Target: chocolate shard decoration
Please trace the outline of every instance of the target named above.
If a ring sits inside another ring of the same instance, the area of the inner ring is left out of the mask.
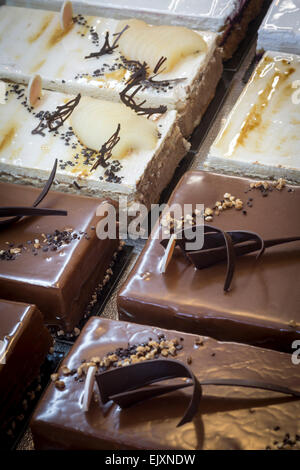
[[[56,159],[52,170],[50,176],[41,192],[31,207],[0,207],[0,217],[11,217],[8,219],[0,221],[0,228],[6,227],[18,221],[25,216],[32,216],[57,215],[66,216],[68,211],[62,210],[56,210],[44,208],[42,209],[38,209],[37,206],[41,203],[48,193],[54,180],[56,172],[57,166],[57,159]]]
[[[235,261],[237,256],[242,256],[259,250],[257,257],[258,258],[264,253],[265,249],[273,246],[292,242],[300,240],[300,236],[263,240],[259,234],[248,231],[234,230],[225,232],[213,226],[205,224],[204,226],[197,226],[186,228],[176,233],[176,243],[183,251],[192,264],[198,269],[206,268],[221,262],[227,261],[227,270],[224,285],[224,291],[229,291],[235,269]],[[186,250],[185,246],[187,242],[192,243],[193,238],[197,235],[191,236],[198,230],[204,230],[204,244],[201,250]],[[169,239],[164,239],[160,242],[165,249]]]
[[[193,393],[188,407],[183,417],[177,425],[179,427],[186,423],[191,421],[196,414],[199,408],[200,401],[202,397],[202,386],[208,385],[221,386],[229,386],[255,388],[284,394],[296,398],[300,398],[300,391],[262,381],[237,379],[205,379],[200,383],[189,367],[184,364],[183,362],[169,359],[157,359],[129,365],[104,372],[96,374],[96,378],[102,402],[104,404],[111,400],[117,404],[122,408],[126,408],[142,401],[156,397],[182,389],[193,386]],[[187,378],[191,381],[178,384],[167,384],[157,385],[156,383],[161,381],[173,379],[176,378]]]
[[[104,44],[103,45],[99,52],[95,52],[88,55],[83,58],[87,59],[92,58],[96,58],[102,56],[106,54],[112,54],[115,49],[119,47],[117,44],[121,36],[129,27],[129,25],[126,25],[120,32],[112,34],[116,37],[114,41],[110,46],[109,39],[109,31],[106,32]]]
[[[137,61],[127,61],[126,63],[129,67],[133,65],[136,69],[130,78],[126,83],[126,87],[120,92],[120,98],[123,103],[127,106],[135,111],[139,115],[144,115],[148,118],[154,114],[164,114],[167,110],[167,106],[161,104],[158,108],[148,107],[143,107],[147,100],[143,100],[142,102],[138,103],[134,100],[135,95],[143,88],[143,83],[146,79],[147,75],[147,66],[146,62],[141,63]],[[128,93],[134,88],[136,88],[130,93],[132,94]]]
[[[0,207],[0,217],[5,217],[16,216],[20,217],[27,216],[47,216],[54,215],[63,216],[67,215],[67,211],[44,208],[32,207],[17,206],[13,206],[11,207]]]
[[[163,360],[157,359],[134,364],[107,371],[96,375],[96,379],[103,404],[113,400],[122,407],[129,406],[146,399],[161,395],[175,390],[189,386],[193,386],[193,393],[188,407],[183,417],[177,425],[179,427],[186,423],[191,421],[197,412],[202,394],[201,386],[193,373],[183,362],[172,360]],[[160,381],[184,377],[192,380],[192,384],[166,385],[168,386],[141,388]]]
[[[43,130],[48,127],[49,131],[54,131],[61,127],[65,121],[69,118],[76,106],[78,105],[81,98],[80,92],[76,97],[65,104],[57,107],[55,111],[51,113],[47,111],[43,115],[39,123],[36,128],[32,130],[32,134],[39,134],[44,136]]]
[[[112,149],[117,145],[120,140],[120,136],[119,135],[121,127],[118,123],[117,129],[113,135],[104,143],[96,156],[96,160],[92,167],[90,171],[94,170],[100,165],[104,167],[104,168],[108,166],[107,160],[111,157],[112,153]]]

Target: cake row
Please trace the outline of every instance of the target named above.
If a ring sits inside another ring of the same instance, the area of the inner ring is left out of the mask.
[[[118,304],[121,317],[129,320],[213,336],[220,340],[234,341],[264,346],[291,353],[291,343],[299,337],[299,310],[300,300],[297,286],[299,274],[299,244],[300,230],[298,214],[300,191],[299,186],[289,186],[281,179],[274,181],[257,181],[197,171],[186,173],[174,191],[162,216],[156,224],[136,264],[119,294]],[[1,196],[7,216],[2,222],[0,237],[0,291],[3,298],[36,304],[43,314],[47,324],[69,332],[77,326],[97,292],[111,277],[113,263],[120,246],[116,218],[113,232],[106,238],[99,236],[98,224],[106,220],[107,209],[116,207],[112,201],[49,191],[38,208],[32,209],[34,202],[40,198],[39,190],[26,186],[0,183]],[[185,230],[203,229],[204,223],[203,245],[187,247],[179,241]],[[24,206],[30,215],[16,220],[12,215],[24,213]],[[172,206],[178,211],[174,216]]]

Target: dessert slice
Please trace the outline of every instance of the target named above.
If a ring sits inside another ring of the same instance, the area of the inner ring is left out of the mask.
[[[297,84],[300,78],[300,56],[273,52],[266,52],[254,71],[250,80],[227,118],[210,150],[209,155],[205,164],[210,168],[248,176],[276,178],[282,177],[294,182],[300,182],[300,162],[298,157],[300,110],[298,96]]]
[[[198,124],[208,105],[214,96],[216,87],[222,73],[221,55],[216,43],[217,37],[216,33],[189,30],[183,27],[157,26],[151,27],[142,21],[130,20],[122,21],[77,15],[66,29],[61,29],[59,13],[15,7],[2,6],[0,12],[0,28],[2,32],[0,40],[0,77],[20,83],[28,83],[33,74],[40,73],[45,88],[72,94],[78,93],[112,101],[120,101],[120,94],[125,88],[129,80],[145,61],[145,73],[131,90],[136,93],[135,100],[140,103],[146,100],[147,106],[156,107],[164,105],[170,110],[177,109],[180,127],[184,135],[189,136]],[[134,57],[138,57],[139,62],[133,61]]]
[[[222,343],[209,338],[130,323],[97,318],[91,318],[61,366],[39,404],[31,423],[35,449],[99,450],[104,449],[180,449],[184,450],[207,449],[265,449],[271,447],[299,448],[298,422],[295,418],[300,413],[300,402],[275,392],[249,388],[203,385],[199,410],[192,421],[176,427],[189,403],[192,389],[187,388],[141,402],[123,410],[111,401],[102,405],[96,384],[88,411],[84,411],[81,401],[84,397],[86,376],[90,368],[96,368],[98,372],[109,370],[117,372],[116,368],[147,360],[149,355],[154,358],[151,365],[154,369],[156,360],[170,358],[188,366],[200,383],[228,379],[234,382],[242,380],[250,385],[256,382],[264,382],[276,387],[288,387],[300,392],[297,365],[293,365],[290,355],[234,343]]]
[[[43,318],[40,312],[36,306],[27,304],[0,300],[0,404],[0,435],[7,430],[10,421],[16,419],[15,412],[16,405],[18,405],[25,391],[39,374],[40,368],[52,344],[52,339],[50,334],[47,329],[43,324]]]
[[[300,5],[299,0],[294,0],[290,2],[280,0],[272,3],[264,20],[258,31],[257,52],[272,50],[289,53],[300,54]]]
[[[300,198],[300,187],[287,187],[282,180],[273,183],[262,182],[198,171],[193,171],[185,174],[171,196],[168,205],[179,204],[187,224],[193,224],[195,214],[191,214],[198,204],[204,204],[205,224],[227,232],[245,231],[236,235],[248,244],[249,232],[258,234],[261,238],[254,237],[258,245],[253,252],[241,256],[237,252],[234,272],[234,256],[226,253],[223,239],[217,238],[218,246],[223,247],[223,256],[220,261],[214,252],[201,263],[201,259],[195,260],[192,252],[185,252],[177,245],[167,269],[162,274],[162,262],[165,256],[165,250],[160,241],[164,238],[168,220],[167,213],[155,227],[143,251],[118,296],[118,307],[121,319],[209,335],[223,341],[236,341],[279,350],[291,353],[292,342],[300,337],[300,319],[299,315],[300,295],[298,287],[300,268],[300,223],[298,213]],[[178,212],[172,225],[176,233],[183,224]],[[215,248],[213,229],[203,240]],[[256,259],[262,246],[261,239],[265,241],[265,253]],[[284,244],[282,239],[288,236],[299,240]],[[183,212],[184,204],[191,204],[190,213]],[[270,247],[269,239],[283,242]],[[216,264],[212,263],[211,255],[215,257]],[[226,269],[226,258],[230,261]]]
[[[66,332],[71,332],[96,301],[95,292],[99,285],[106,283],[111,273],[111,263],[120,243],[117,238],[98,239],[96,232],[97,224],[102,218],[96,216],[96,211],[101,202],[100,199],[79,196],[50,191],[39,207],[67,211],[67,215],[34,216],[15,221],[9,225],[1,226],[0,235],[0,294],[7,299],[35,303],[42,313],[46,324],[57,326]],[[1,204],[6,207],[31,207],[41,190],[26,186],[0,183],[0,196]]]
[[[163,17],[163,23],[184,26],[195,29],[214,31],[218,34],[219,40],[223,47],[224,58],[227,59],[231,57],[237,48],[242,39],[246,36],[248,25],[259,13],[263,4],[263,0],[239,0],[230,2],[226,0],[216,0],[212,2],[209,0],[197,0],[186,2],[174,2],[171,0],[143,0],[143,2],[138,2],[134,0],[127,0],[125,5],[121,0],[112,0],[108,3],[102,0],[73,0],[73,4],[77,11],[85,14],[119,18],[136,17],[151,23],[160,25]],[[61,7],[61,0],[35,0],[29,2],[27,6],[59,10]],[[24,6],[24,0],[10,0],[10,4]]]
[[[189,145],[182,135],[176,123],[176,111],[152,115],[149,120],[144,116],[140,116],[124,104],[105,101],[77,95],[77,97],[49,91],[44,91],[34,107],[27,104],[28,87],[7,82],[6,103],[1,105],[0,122],[0,167],[2,180],[36,185],[42,185],[47,178],[56,158],[59,160],[55,181],[57,189],[70,192],[78,192],[87,195],[117,199],[121,195],[127,196],[129,204],[136,202],[144,203],[149,209],[152,203],[158,202],[161,192],[171,179],[178,164],[189,149]]]

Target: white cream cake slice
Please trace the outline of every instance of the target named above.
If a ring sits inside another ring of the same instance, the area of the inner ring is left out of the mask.
[[[282,52],[300,54],[300,0],[277,0],[272,3],[263,22],[258,31],[257,50],[258,52],[270,50],[274,50]]]
[[[300,158],[299,154],[300,140],[300,56],[267,51],[258,64],[249,81],[232,110],[229,114],[210,150],[205,164],[207,168],[240,175],[267,178],[275,178],[282,177],[292,182],[300,182]]]
[[[225,60],[231,57],[247,33],[248,24],[258,15],[263,5],[264,0],[148,0],[108,0],[73,0],[74,10],[83,14],[117,18],[122,19],[132,17],[144,20],[152,24],[162,25],[162,23],[179,26],[183,26],[197,30],[212,31],[218,33],[218,43],[223,47],[223,56]],[[49,9],[57,11],[61,8],[62,0],[7,0],[6,4]]]
[[[176,121],[176,111],[172,110],[160,115],[153,115],[148,119],[137,114],[122,103],[114,103],[82,96],[70,115],[56,130],[55,126],[62,121],[57,114],[55,120],[49,119],[60,105],[69,110],[76,97],[58,92],[44,91],[34,108],[27,104],[27,86],[6,82],[5,100],[0,106],[0,173],[1,180],[36,186],[43,185],[48,178],[56,157],[58,162],[54,189],[116,199],[121,195],[127,196],[129,204],[136,202],[144,203],[148,207],[159,200],[160,193],[170,181],[177,166],[188,150],[190,144],[183,138]],[[113,136],[117,139],[110,152],[100,152],[103,146],[109,147],[108,141]]]
[[[183,27],[167,26],[150,26],[140,20],[122,21],[97,17],[74,16],[72,25],[66,29],[61,29],[59,12],[9,6],[3,5],[0,9],[0,78],[27,84],[31,76],[37,73],[41,75],[44,88],[72,94],[80,94],[118,102],[128,80],[133,75],[135,68],[133,63],[127,64],[138,56],[140,62],[151,60],[149,65],[147,79],[143,81],[142,86],[135,98],[139,102],[145,100],[148,106],[166,105],[169,110],[177,109],[180,127],[184,135],[189,136],[198,123],[215,93],[215,89],[222,73],[221,55],[217,43],[217,33],[205,31],[193,31]],[[130,26],[120,37],[114,49],[103,55],[93,56],[103,48],[107,34],[109,45],[119,38],[113,34],[121,32],[126,23]],[[167,57],[156,76],[153,64],[157,64],[162,57]]]

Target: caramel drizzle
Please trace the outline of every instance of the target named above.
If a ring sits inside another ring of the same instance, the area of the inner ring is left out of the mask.
[[[50,189],[55,177],[57,166],[57,159],[56,159],[52,170],[50,175],[41,192],[31,207],[25,207],[21,206],[13,207],[0,207],[0,217],[10,217],[9,219],[0,221],[0,228],[4,228],[20,220],[25,216],[37,216],[54,215],[63,216],[67,215],[67,211],[63,210],[47,209],[45,208],[41,209],[37,207],[43,200],[47,195]]]
[[[78,105],[81,98],[80,92],[76,97],[65,104],[57,107],[55,111],[51,113],[49,111],[45,112],[38,125],[35,129],[32,130],[31,134],[39,134],[44,136],[43,130],[48,127],[50,131],[54,131],[61,127],[65,121],[69,118],[72,113],[77,105]]]
[[[120,136],[119,135],[121,127],[118,123],[117,129],[108,140],[104,143],[99,151],[98,155],[96,157],[97,159],[93,165],[90,171],[94,170],[100,165],[105,168],[108,166],[107,160],[111,157],[113,148],[117,145],[120,140]]]
[[[106,32],[104,44],[103,45],[99,52],[95,52],[90,54],[89,55],[84,57],[85,59],[96,58],[97,58],[106,54],[112,54],[115,49],[119,47],[117,43],[119,40],[121,36],[129,27],[129,25],[126,25],[120,32],[112,34],[116,37],[114,41],[110,46],[109,39],[109,31]]]
[[[195,226],[190,228],[186,228],[176,233],[176,245],[179,245],[191,263],[198,269],[202,269],[227,260],[227,270],[224,285],[224,292],[229,291],[235,270],[236,257],[245,255],[259,250],[256,260],[264,253],[265,249],[276,245],[288,243],[300,240],[300,236],[263,240],[259,234],[249,231],[224,231],[213,226],[207,225],[202,226]],[[185,245],[187,241],[191,243],[192,237],[187,236],[188,232],[193,233],[198,229],[204,231],[204,244],[201,250],[186,250]],[[160,243],[166,248],[168,243],[168,239],[163,239]]]
[[[167,106],[161,104],[158,108],[150,107],[142,107],[146,103],[146,99],[139,103],[136,103],[134,99],[135,95],[143,88],[143,83],[146,79],[147,75],[147,66],[146,62],[141,63],[137,61],[127,61],[127,66],[134,66],[136,69],[130,78],[126,83],[127,86],[120,93],[120,98],[123,103],[127,106],[135,111],[139,115],[144,115],[148,118],[154,114],[164,114],[167,110]],[[133,89],[132,88],[136,89],[130,94],[129,92]]]

